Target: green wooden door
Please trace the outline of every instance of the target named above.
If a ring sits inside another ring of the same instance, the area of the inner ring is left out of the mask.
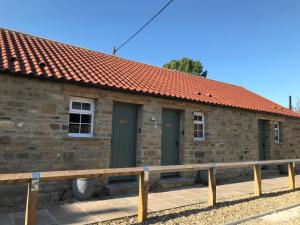
[[[178,111],[169,109],[163,109],[162,116],[162,142],[161,147],[162,145],[161,153],[162,151],[161,158],[161,165],[175,165],[179,164],[179,145],[180,119],[180,115]],[[163,176],[177,175],[173,173],[174,174],[163,174]]]
[[[266,160],[266,121],[264,120],[258,120],[258,140],[259,156],[259,160]]]
[[[134,167],[136,166],[136,146],[137,124],[137,106],[135,105],[123,103],[114,103],[113,110],[112,132],[111,149],[110,166],[111,168]],[[114,180],[120,180],[128,179],[128,177],[122,177],[118,179],[111,179]]]

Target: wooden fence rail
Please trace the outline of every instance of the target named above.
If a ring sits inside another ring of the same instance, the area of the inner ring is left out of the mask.
[[[208,171],[208,201],[210,205],[216,204],[216,173],[217,169],[253,168],[254,176],[254,192],[256,196],[260,196],[262,193],[261,176],[261,165],[274,165],[287,164],[288,168],[288,187],[293,190],[295,189],[295,164],[300,162],[300,159],[287,159],[285,160],[250,161],[244,162],[222,163],[192,164],[188,165],[155,166],[145,167],[121,168],[97,169],[89,170],[57,171],[26,173],[0,174],[0,184],[28,183],[28,187],[25,218],[25,225],[36,225],[36,214],[38,195],[38,186],[40,181],[69,180],[80,178],[94,178],[118,176],[124,176],[135,175],[139,177],[139,187],[138,210],[138,221],[141,222],[147,220],[147,216],[149,177],[150,173],[188,172],[195,171]]]

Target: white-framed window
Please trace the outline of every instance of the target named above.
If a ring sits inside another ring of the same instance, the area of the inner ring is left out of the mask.
[[[205,136],[205,129],[204,118],[204,114],[199,112],[194,112],[193,117],[194,115],[194,140],[204,140]]]
[[[279,143],[280,141],[280,131],[279,122],[275,122],[274,125],[274,137],[275,143]]]
[[[93,135],[94,110],[94,106],[95,104],[94,100],[90,99],[82,98],[72,97],[70,101],[69,120],[69,129],[68,136],[73,137],[92,137]]]

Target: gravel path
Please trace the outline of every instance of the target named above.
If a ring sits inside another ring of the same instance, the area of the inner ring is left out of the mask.
[[[274,212],[274,213],[259,217],[260,218],[254,219],[241,224],[246,225],[279,225],[283,224],[288,225],[296,225],[300,224],[300,206],[297,206],[292,208],[283,210],[278,212]]]
[[[249,195],[245,195],[240,197],[222,200],[215,207],[210,207],[205,203],[197,204],[159,212],[149,214],[149,220],[143,224],[171,224],[169,225],[187,224],[191,225],[193,224],[202,225],[223,224],[253,215],[288,206],[300,202],[300,189],[298,189],[294,192],[284,191],[278,192],[278,191],[265,194],[261,198],[252,197]],[[138,224],[136,217],[125,218],[94,224],[97,225],[107,225],[130,224]],[[299,220],[298,223],[290,223],[293,224],[300,224]],[[299,219],[295,218],[296,222]],[[246,225],[252,224],[250,223]]]
[[[282,224],[287,225],[299,225],[300,223],[300,218],[298,217],[299,218],[292,219],[288,221],[285,221],[283,224],[282,221],[278,222],[269,222],[261,220],[253,220],[253,221],[241,224],[242,225],[284,225]]]

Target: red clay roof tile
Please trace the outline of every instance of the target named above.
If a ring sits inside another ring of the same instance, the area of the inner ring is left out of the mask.
[[[254,111],[264,112],[300,118],[300,114],[294,112],[254,93],[241,87],[175,71],[144,64],[113,56],[77,47],[60,43],[5,29],[0,29],[0,72],[20,73],[24,75],[33,76],[42,76],[46,78],[53,78],[66,81],[75,81],[81,83],[88,83],[102,87],[110,87],[122,90],[128,90],[141,93],[177,98],[178,99],[187,100],[237,108]]]

